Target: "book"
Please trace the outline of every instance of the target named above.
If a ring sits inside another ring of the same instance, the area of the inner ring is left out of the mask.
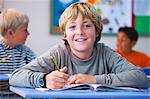
[[[147,91],[145,89],[141,89],[129,87],[118,87],[106,85],[96,84],[70,84],[72,85],[68,85],[61,89],[55,89],[55,91],[66,90],[84,90],[99,91],[109,92],[118,91],[127,91],[136,92],[140,92]],[[47,91],[50,89],[44,88],[35,88],[36,90],[43,91]]]

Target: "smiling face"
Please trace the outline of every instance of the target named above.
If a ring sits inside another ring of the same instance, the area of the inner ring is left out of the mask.
[[[71,50],[77,57],[82,58],[89,58],[91,55],[93,49],[94,43],[96,39],[96,32],[94,24],[92,23],[90,19],[86,18],[83,19],[81,12],[80,14],[79,12],[77,18],[73,21],[68,21],[65,28],[65,34],[66,32],[65,38],[69,44]],[[82,55],[84,56],[81,56]]]

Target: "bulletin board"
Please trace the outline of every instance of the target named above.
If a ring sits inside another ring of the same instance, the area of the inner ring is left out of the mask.
[[[135,27],[138,32],[141,36],[150,36],[150,16],[136,16],[135,19],[136,20],[135,23]]]
[[[143,36],[150,36],[150,0],[134,0],[134,8],[135,22],[135,27],[139,34]]]
[[[124,26],[132,26],[132,0],[51,0],[50,13],[51,18],[50,19],[50,33],[55,34],[60,34],[59,27],[59,20],[60,16],[67,7],[73,3],[78,2],[78,1],[92,3],[90,4],[94,5],[100,15],[101,15],[103,24],[103,29],[102,34],[109,34],[107,35],[116,34],[117,32],[119,27]]]
[[[4,0],[0,0],[0,13],[2,11],[4,4]]]

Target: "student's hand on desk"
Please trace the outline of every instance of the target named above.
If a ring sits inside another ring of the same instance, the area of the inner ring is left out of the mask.
[[[86,74],[75,74],[77,75],[70,76],[68,80],[67,81],[68,84],[95,84],[96,83],[96,79],[95,76],[90,75]]]
[[[57,71],[54,71],[46,75],[45,80],[46,78],[46,87],[49,89],[58,89],[62,88],[65,84],[67,80],[69,77],[66,73],[67,72],[67,68],[65,67],[61,69],[60,68],[60,73],[57,69]]]

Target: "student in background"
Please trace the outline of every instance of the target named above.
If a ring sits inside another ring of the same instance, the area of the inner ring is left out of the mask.
[[[117,36],[116,51],[124,57],[130,62],[137,66],[144,68],[145,67],[150,67],[150,57],[147,55],[139,51],[133,50],[133,48],[136,44],[138,40],[138,34],[136,30],[134,28],[130,27],[120,27],[118,31]]]
[[[123,58],[117,53],[109,47],[102,43],[98,43],[101,37],[102,25],[101,17],[93,6],[87,3],[80,2],[73,4],[66,9],[62,14],[59,21],[59,25],[61,30],[64,34],[64,43],[57,44],[44,54],[40,56],[25,66],[14,71],[10,79],[9,83],[14,86],[31,87],[46,87],[50,89],[59,89],[71,84],[100,84],[116,86],[126,86],[142,88],[147,88],[149,83],[147,78],[144,74],[140,69],[140,68],[133,65],[127,61]]]
[[[36,57],[34,52],[31,49],[24,45],[26,41],[28,34],[29,36],[28,27],[29,19],[26,15],[21,13],[18,11],[14,9],[7,9],[3,11],[2,12],[0,15],[0,34],[2,38],[2,39],[0,42],[0,74],[11,74],[14,70],[23,66],[27,64]],[[8,87],[8,82],[3,83],[3,88],[0,88],[3,91],[8,91],[9,85]],[[4,84],[6,85],[4,89]]]

